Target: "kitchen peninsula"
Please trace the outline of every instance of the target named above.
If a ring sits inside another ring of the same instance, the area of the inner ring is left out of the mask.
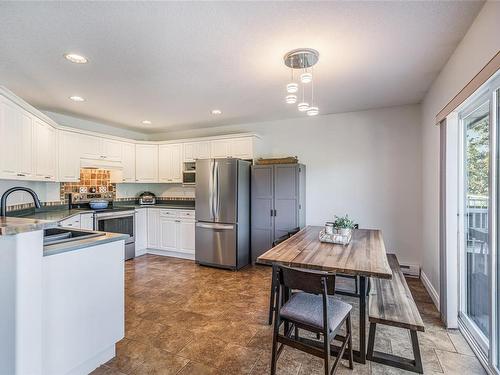
[[[0,297],[2,301],[0,308],[0,374],[51,374],[86,374],[115,356],[115,345],[124,335],[124,242],[127,235],[88,231],[70,231],[65,233],[64,229],[56,228],[56,221],[11,217],[0,217]],[[59,234],[66,235],[69,239],[47,241],[49,233],[55,238]]]

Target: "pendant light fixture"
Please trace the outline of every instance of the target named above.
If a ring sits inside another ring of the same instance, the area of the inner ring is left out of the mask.
[[[286,103],[291,104],[295,104],[297,101],[297,95],[295,95],[299,89],[299,83],[294,81],[294,70],[298,70],[298,73],[302,72],[298,78],[302,87],[302,96],[301,100],[297,105],[297,109],[301,112],[307,113],[310,117],[319,114],[319,110],[317,106],[314,105],[313,78],[313,72],[312,67],[318,62],[319,54],[315,49],[300,48],[289,52],[284,57],[284,62],[287,67],[291,69],[291,82],[286,85],[288,95],[285,98]],[[311,82],[311,106],[305,96],[305,85],[309,84]]]
[[[314,116],[319,114],[319,108],[316,106],[314,106],[314,81],[311,81],[311,105],[307,110],[307,112],[306,112],[308,116]]]

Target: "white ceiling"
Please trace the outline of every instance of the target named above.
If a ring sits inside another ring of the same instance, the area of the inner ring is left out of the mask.
[[[64,113],[147,132],[178,130],[302,116],[295,107],[284,103],[285,87],[290,75],[281,60],[286,51],[299,47],[316,48],[321,54],[315,70],[315,95],[322,114],[350,111],[420,102],[430,85],[469,27],[483,2],[427,2],[122,2],[0,2],[0,83],[39,108]],[[91,61],[85,65],[71,64],[62,57],[67,51],[83,54]],[[67,98],[78,94],[88,100],[83,103],[74,103]],[[225,113],[217,118],[209,114],[212,108],[220,108]],[[145,118],[154,123],[148,126],[140,124]]]

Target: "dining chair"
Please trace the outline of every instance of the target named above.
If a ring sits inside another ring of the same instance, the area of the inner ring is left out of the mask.
[[[321,358],[323,358],[325,375],[335,374],[347,347],[349,369],[353,369],[352,336],[352,330],[350,313],[352,306],[333,296],[334,291],[328,290],[334,283],[336,275],[329,273],[297,269],[275,264],[273,276],[278,286],[278,302],[283,296],[285,302],[276,304],[274,324],[271,363],[271,375],[275,375],[278,360],[284,346],[289,346]],[[331,361],[331,344],[334,339],[343,342],[333,363]],[[300,337],[299,329],[322,335],[322,341]],[[345,323],[346,335],[342,336],[337,333]],[[284,325],[283,334],[279,332],[282,325]],[[288,291],[293,290],[301,290],[292,294]]]
[[[272,324],[273,314],[275,308],[276,300],[277,289],[277,285],[275,282],[274,272],[275,270],[273,266],[273,268],[271,282],[271,291],[269,307],[268,320],[268,324],[270,325]],[[275,247],[289,238],[289,234],[287,234],[280,237],[276,240],[273,242],[272,246]]]

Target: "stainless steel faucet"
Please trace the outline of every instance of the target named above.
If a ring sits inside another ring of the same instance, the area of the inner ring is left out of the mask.
[[[23,191],[28,193],[32,196],[36,208],[40,208],[41,204],[39,199],[37,195],[32,189],[24,187],[13,187],[5,191],[1,198],[0,205],[0,216],[6,216],[7,208],[7,199],[10,194],[17,191]]]

